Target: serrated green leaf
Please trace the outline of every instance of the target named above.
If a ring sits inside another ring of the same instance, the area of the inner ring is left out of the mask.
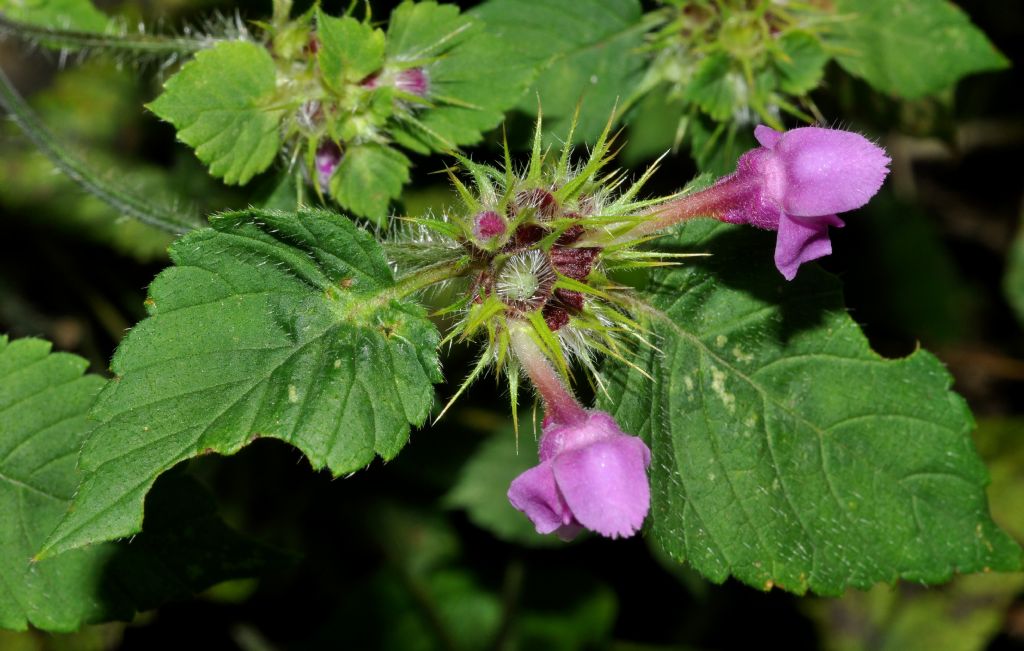
[[[89,622],[130,617],[137,610],[150,608],[170,598],[184,597],[215,582],[259,571],[272,555],[241,540],[218,520],[212,502],[192,480],[175,477],[153,493],[154,513],[147,515],[145,532],[130,544],[104,544],[35,563],[30,558],[66,512],[79,479],[75,461],[81,445],[95,425],[85,417],[105,381],[97,375],[83,375],[87,361],[66,353],[50,353],[50,343],[35,339],[8,340],[0,336],[0,627],[23,630],[29,625],[46,630],[69,631]]]
[[[0,0],[0,13],[9,18],[18,21],[50,28],[92,32],[103,32],[109,24],[109,18],[102,12],[95,8],[89,0]]]
[[[525,90],[533,71],[524,68],[508,57],[479,17],[459,13],[458,6],[431,2],[405,2],[392,12],[387,34],[387,58],[393,65],[407,67],[420,60],[427,78],[430,107],[416,113],[414,121],[399,122],[391,134],[399,144],[421,153],[476,143],[482,138],[482,133],[498,125],[504,117],[504,112],[513,106]]]
[[[444,500],[447,505],[466,510],[469,519],[476,525],[490,532],[500,539],[529,546],[548,546],[565,544],[554,537],[538,535],[532,524],[522,513],[511,506],[507,496],[508,487],[517,476],[538,463],[537,442],[533,439],[528,418],[519,418],[524,425],[518,443],[511,427],[498,432],[483,442],[463,468],[458,479]]]
[[[254,210],[215,216],[212,228],[191,232],[171,247],[172,266],[153,281],[147,303],[151,316],[137,325],[121,343],[111,365],[117,376],[104,390],[92,415],[101,421],[78,460],[85,475],[72,510],[49,539],[42,554],[49,555],[98,541],[123,537],[139,530],[143,497],[157,477],[181,461],[205,453],[232,454],[257,437],[274,437],[293,444],[306,454],[314,468],[327,467],[336,475],[357,471],[378,456],[392,459],[406,442],[411,426],[424,422],[433,399],[432,383],[440,380],[436,354],[439,333],[418,305],[394,297],[394,279],[377,241],[346,218],[326,211],[303,210],[295,214]]]
[[[279,126],[287,110],[276,103],[276,73],[273,59],[264,47],[248,41],[221,42],[212,48],[200,52],[165,83],[164,92],[154,101],[147,105],[156,115],[174,125],[179,139],[195,149],[196,155],[209,166],[210,173],[230,184],[244,184],[271,164],[280,147],[281,141]]]
[[[345,152],[340,164],[331,179],[330,186],[331,195],[345,208],[380,224],[386,224],[390,201],[400,195],[404,184],[409,180],[410,161],[400,152],[385,145],[371,143],[349,147]]]
[[[841,66],[852,74],[862,78],[879,90],[911,100],[938,92],[951,86],[964,76],[978,72],[1006,68],[1010,63],[970,21],[963,11],[947,0],[836,0],[836,12],[844,18],[835,22],[833,28],[833,43],[839,47],[836,57]]]
[[[74,554],[36,568],[29,562],[36,548],[64,514],[75,487],[75,454],[91,428],[85,416],[105,380],[95,375],[83,376],[87,361],[69,354],[49,354],[50,346],[45,340],[25,339],[9,343],[6,337],[0,337],[0,510],[0,627],[23,629],[29,624],[48,630],[72,630],[93,613],[87,598],[96,582],[96,554]],[[55,592],[53,582],[65,575],[66,594]]]
[[[343,92],[346,84],[358,82],[381,68],[384,60],[385,37],[383,32],[365,23],[348,16],[338,18],[327,15],[318,9],[316,13],[317,31],[320,46],[317,52],[317,58],[325,84],[337,92]]]
[[[815,89],[823,78],[824,68],[830,57],[817,36],[803,30],[791,30],[782,35],[777,42],[783,57],[776,59],[775,64],[779,72],[779,84],[782,91],[795,95],[802,95]]]
[[[819,600],[811,603],[809,610],[818,622],[826,648],[833,651],[928,651],[941,648],[976,651],[988,648],[1003,626],[1008,608],[1024,587],[1024,572],[959,576],[952,583],[937,589],[923,590],[916,585],[878,586],[866,592],[851,590],[839,600]],[[1005,419],[981,421],[975,435],[979,450],[990,467],[992,482],[989,489],[993,517],[1020,540],[1024,532],[1024,420]]]
[[[613,364],[609,369],[610,398],[601,400],[626,430],[645,436],[653,452],[651,530],[662,547],[717,583],[732,575],[749,585],[830,594],[900,578],[928,583],[946,581],[956,572],[1018,569],[1022,551],[990,518],[984,491],[988,476],[970,441],[972,421],[964,400],[949,390],[950,377],[939,361],[923,350],[899,360],[886,360],[874,353],[843,307],[837,283],[814,268],[787,285],[770,265],[771,236],[702,220],[685,225],[675,243],[681,250],[709,252],[714,256],[653,276],[649,297],[668,318],[653,321],[661,351],[650,351],[634,359],[655,381]]]
[[[560,138],[568,133],[573,114],[579,103],[581,111],[574,139],[579,142],[591,142],[599,136],[617,102],[630,96],[641,80],[646,59],[641,49],[646,28],[640,4],[634,0],[587,0],[557,3],[540,0],[491,0],[473,11],[488,25],[494,47],[501,49],[509,60],[540,71],[532,92],[527,92],[518,108],[536,116],[539,96],[543,109],[545,131]]]

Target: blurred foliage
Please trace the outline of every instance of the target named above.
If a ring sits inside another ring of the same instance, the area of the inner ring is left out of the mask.
[[[1005,280],[1005,291],[1007,299],[1014,310],[1020,322],[1024,327],[1024,220],[1012,243],[1008,255],[1008,262]]]
[[[555,537],[538,535],[530,522],[508,502],[506,494],[508,485],[520,474],[538,463],[536,438],[540,429],[534,419],[522,414],[519,419],[523,429],[517,433],[509,427],[502,429],[488,437],[465,465],[459,477],[444,500],[451,507],[465,509],[471,521],[476,525],[491,532],[500,539],[529,546],[551,546],[564,544]]]

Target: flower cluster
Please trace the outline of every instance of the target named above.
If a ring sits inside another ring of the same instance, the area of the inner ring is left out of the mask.
[[[528,377],[546,407],[537,465],[515,479],[508,492],[510,503],[529,517],[538,531],[572,539],[583,527],[609,537],[629,537],[639,531],[651,505],[647,473],[652,453],[643,441],[622,431],[610,414],[583,408],[569,390],[573,359],[592,372],[595,351],[631,365],[632,345],[648,346],[645,329],[632,315],[641,299],[611,278],[618,268],[676,264],[682,256],[637,248],[677,223],[701,216],[778,231],[774,262],[787,281],[793,279],[800,265],[832,252],[827,228],[844,224],[835,214],[862,206],[876,193],[888,172],[886,152],[856,133],[812,127],[782,133],[760,125],[754,133],[762,146],[743,155],[735,173],[700,191],[642,202],[635,198],[650,171],[635,185],[616,195],[623,177],[600,172],[611,154],[606,129],[584,165],[571,166],[568,145],[552,166],[540,149],[539,126],[530,165],[523,175],[484,166],[459,158],[474,180],[475,193],[451,175],[464,204],[462,214],[410,220],[419,230],[405,241],[392,242],[395,251],[441,239],[447,252],[462,251],[460,273],[467,283],[461,299],[441,312],[463,314],[450,337],[487,335],[487,347],[478,365],[456,396],[492,362],[508,375],[515,409],[520,372]]]

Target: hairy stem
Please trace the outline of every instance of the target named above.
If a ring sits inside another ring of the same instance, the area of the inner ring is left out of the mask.
[[[401,298],[409,295],[433,285],[464,275],[468,266],[461,261],[446,261],[423,268],[418,269],[398,278],[394,286],[389,293],[390,297]]]
[[[711,217],[721,219],[729,207],[734,205],[751,192],[748,182],[734,175],[725,178],[710,187],[653,207],[648,210],[649,219],[641,223],[629,232],[626,237],[633,239],[665,230],[683,221],[697,217]]]
[[[579,422],[586,418],[586,412],[563,382],[561,378],[532,337],[527,324],[519,322],[510,322],[509,331],[511,348],[545,403],[546,415],[556,422],[564,424]]]
[[[0,14],[0,34],[7,34],[52,48],[73,50],[126,52],[145,55],[160,56],[189,55],[212,46],[217,40],[210,38],[198,38],[186,36],[171,36],[124,32],[120,33],[93,32],[55,28],[17,21]]]
[[[68,151],[54,134],[46,128],[13,86],[4,72],[0,69],[0,105],[38,148],[48,157],[55,166],[87,191],[108,204],[121,213],[153,227],[178,235],[199,227],[197,223],[151,205],[146,201],[122,190],[104,179],[86,164]]]

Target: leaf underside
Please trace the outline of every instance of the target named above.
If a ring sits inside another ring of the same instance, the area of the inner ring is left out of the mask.
[[[964,76],[978,72],[1005,68],[1010,63],[972,23],[963,11],[947,0],[836,0],[836,12],[844,18],[834,23],[833,43],[840,48],[836,57],[841,66],[851,73],[864,79],[877,89],[909,99],[914,99],[941,91],[951,86]]]
[[[101,422],[82,452],[80,466],[86,475],[71,511],[48,541],[43,554],[55,553],[97,541],[122,537],[139,530],[143,498],[156,477],[181,461],[205,453],[231,454],[259,436],[278,438],[297,446],[317,469],[326,467],[337,476],[363,468],[377,455],[390,460],[408,439],[410,426],[424,422],[433,399],[433,383],[441,380],[436,357],[438,332],[419,306],[390,297],[394,281],[377,241],[346,218],[326,211],[300,210],[297,214],[253,210],[216,216],[213,227],[188,234],[170,249],[175,266],[162,272],[150,286],[149,315],[122,341],[111,366],[117,377],[106,386],[92,415]]]
[[[810,267],[792,284],[784,284],[765,255],[760,260],[739,252],[772,250],[765,235],[711,222],[689,222],[674,241],[665,238],[659,242],[684,251],[711,252],[713,257],[653,276],[648,296],[666,318],[651,318],[661,352],[645,351],[634,361],[653,377],[653,381],[614,363],[607,369],[610,396],[602,402],[626,430],[644,436],[653,452],[651,530],[656,540],[677,560],[686,560],[711,580],[720,582],[731,576],[756,587],[828,594],[898,578],[936,584],[956,573],[1019,568],[1020,547],[990,519],[984,490],[988,477],[971,441],[972,418],[963,399],[948,389],[952,380],[940,362],[922,349],[904,359],[886,360],[877,355],[845,311],[837,281]]]

